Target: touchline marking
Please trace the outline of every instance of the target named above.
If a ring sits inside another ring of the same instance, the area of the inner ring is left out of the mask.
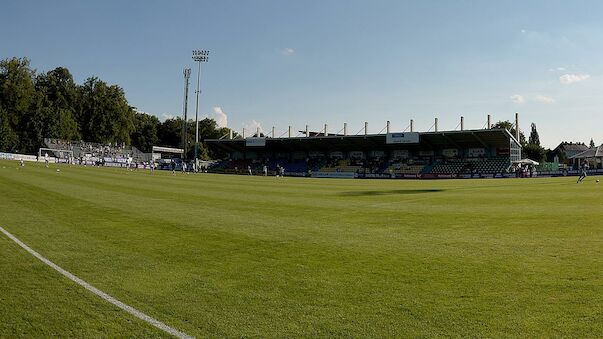
[[[140,319],[178,338],[184,338],[188,339],[193,337],[181,331],[175,329],[161,322],[122,302],[93,286],[57,265],[26,245],[17,238],[0,226],[0,231],[32,255],[64,276],[105,300]]]

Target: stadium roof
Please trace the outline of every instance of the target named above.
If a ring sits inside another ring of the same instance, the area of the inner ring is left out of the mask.
[[[447,131],[431,132],[419,132],[419,143],[391,144],[386,143],[387,134],[351,135],[346,136],[338,135],[321,135],[306,137],[265,138],[265,146],[247,146],[246,139],[241,138],[235,139],[204,139],[208,145],[217,146],[229,152],[238,151],[260,150],[267,148],[276,151],[298,151],[329,150],[364,150],[387,149],[427,149],[450,148],[493,147],[508,148],[511,142],[515,142],[519,147],[519,144],[507,129],[481,129],[479,130]]]

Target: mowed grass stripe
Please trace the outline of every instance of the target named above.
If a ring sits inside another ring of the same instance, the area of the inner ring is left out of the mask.
[[[0,184],[8,182],[8,195],[0,194],[1,212],[14,220],[20,212],[38,216],[25,219],[18,230],[47,254],[121,298],[145,301],[138,306],[196,336],[447,336],[592,335],[600,332],[602,232],[598,219],[602,191],[594,185],[568,185],[568,179],[433,181],[324,180],[289,178],[281,181],[245,176],[191,175],[157,175],[93,168],[62,169],[61,173],[30,167],[23,171],[0,171]],[[42,230],[37,219],[51,221]],[[117,277],[112,281],[107,280],[107,272]],[[139,188],[143,194],[127,192]],[[578,201],[567,197],[587,197]]]
[[[159,321],[120,301],[93,286],[57,265],[40,254],[24,243],[0,226],[0,232],[33,256],[68,279],[109,303],[145,322],[175,337],[188,339],[192,337]]]
[[[0,317],[3,321],[0,330],[1,337],[108,337],[119,333],[124,336],[156,338],[163,335],[159,330],[104,302],[77,286],[32,257],[24,250],[2,235],[0,243],[0,285],[2,292],[0,296]]]

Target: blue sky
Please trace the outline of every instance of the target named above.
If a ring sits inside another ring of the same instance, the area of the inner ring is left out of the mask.
[[[515,111],[521,113],[521,128],[528,135],[530,122],[536,122],[544,146],[553,147],[562,140],[602,143],[603,97],[603,1],[364,1],[334,0],[280,1],[9,1],[3,1],[0,13],[0,58],[27,56],[38,71],[47,71],[59,66],[69,68],[79,84],[91,75],[122,86],[131,105],[162,118],[182,114],[183,83],[182,68],[194,67],[188,111],[194,113],[194,93],[196,70],[191,59],[192,49],[210,49],[209,63],[203,64],[200,115],[214,117],[234,129],[253,128],[259,123],[266,132],[275,126],[279,135],[291,124],[298,131],[308,124],[315,131],[327,123],[331,132],[338,132],[347,121],[350,133],[356,133],[368,120],[370,132],[377,133],[389,119],[394,130],[403,130],[413,118],[419,131],[429,130],[437,116],[441,130],[456,128],[461,115],[465,116],[466,128],[483,128],[488,112],[495,120],[513,120]]]

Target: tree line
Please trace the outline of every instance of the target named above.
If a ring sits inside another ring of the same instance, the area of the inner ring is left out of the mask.
[[[182,140],[183,120],[179,117],[166,120],[162,122],[155,116],[139,112],[128,103],[123,89],[117,85],[110,85],[96,77],[89,77],[81,85],[76,83],[68,69],[64,67],[58,67],[47,72],[38,72],[31,68],[29,58],[9,58],[0,61],[0,151],[33,154],[44,145],[44,138],[53,138],[67,140],[81,140],[89,142],[122,144],[135,146],[144,152],[150,152],[153,145],[183,147]],[[218,138],[228,133],[229,128],[219,128],[213,119],[206,118],[199,122],[199,139]],[[200,141],[199,152],[201,159],[224,157],[219,150],[210,150]],[[187,142],[190,148],[189,157],[193,152],[195,125],[194,121],[187,121]]]
[[[90,142],[123,144],[135,146],[144,152],[150,152],[153,145],[171,146],[183,147],[182,138],[182,130],[183,120],[179,117],[160,121],[157,117],[139,112],[128,103],[123,89],[117,85],[110,85],[96,77],[89,77],[80,85],[75,83],[73,77],[67,68],[59,67],[45,73],[33,71],[27,58],[8,58],[0,61],[0,151],[35,154],[39,148],[44,146],[44,138],[53,138],[67,140],[81,140]],[[545,160],[551,161],[555,154],[541,146],[535,124],[532,124],[529,139],[520,133],[523,156],[541,162]],[[229,133],[229,128],[219,128],[213,119],[205,118],[199,122],[199,139],[219,138]],[[226,155],[221,150],[209,149],[200,141],[199,153],[201,159],[221,158]],[[186,140],[189,159],[193,154],[195,122],[190,119],[187,123],[187,136]],[[506,128],[515,136],[514,125],[509,121],[500,121],[491,128]],[[591,148],[594,143],[591,139]]]

